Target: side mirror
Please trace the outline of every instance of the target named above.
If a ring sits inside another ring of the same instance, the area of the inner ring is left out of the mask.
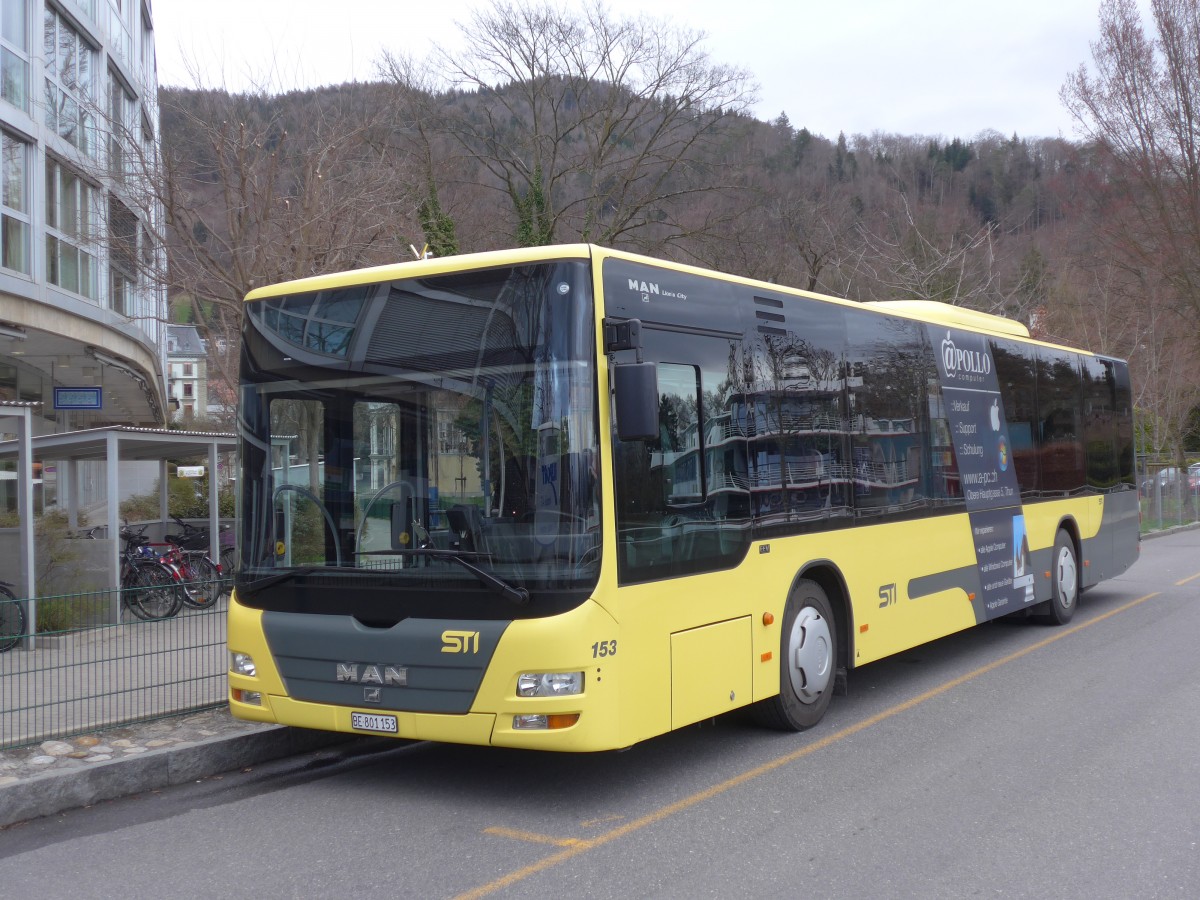
[[[657,371],[655,363],[632,363],[616,364],[613,369],[617,434],[621,441],[646,441],[655,440],[659,438]]]

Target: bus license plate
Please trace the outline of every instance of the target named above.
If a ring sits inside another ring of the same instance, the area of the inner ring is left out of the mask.
[[[398,733],[397,717],[389,715],[369,714],[357,712],[351,712],[351,724],[354,729],[377,732]]]

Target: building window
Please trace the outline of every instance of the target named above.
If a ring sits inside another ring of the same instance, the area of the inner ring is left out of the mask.
[[[27,176],[28,145],[5,132],[0,132],[0,151],[2,155],[2,189],[3,211],[0,215],[0,264],[5,268],[29,274],[29,218]]]
[[[29,59],[29,45],[26,0],[0,0],[0,98],[24,111],[28,111]]]
[[[182,385],[183,389],[183,398],[194,398],[194,384],[190,382],[187,382]]]
[[[193,377],[193,363],[183,363],[183,377]]]
[[[110,53],[128,67],[133,64],[133,45],[132,36],[125,19],[124,4],[119,0],[109,0],[108,30],[110,45]]]
[[[155,36],[151,23],[143,17],[141,30],[140,53],[141,77],[144,84],[153,88],[157,85],[156,63]]]
[[[109,197],[109,284],[112,309],[130,318],[153,315],[152,309],[139,310],[136,293],[137,281],[137,248],[138,224],[135,215],[114,197]]]
[[[97,0],[66,0],[63,2],[60,0],[59,5],[67,7],[73,7],[84,15],[87,20],[98,21],[96,13],[96,4]]]
[[[46,127],[88,155],[96,156],[95,121],[92,111],[97,53],[71,25],[48,5],[44,17],[45,87]]]
[[[136,102],[114,73],[110,72],[109,123],[109,171],[116,180],[124,181],[127,176],[134,174],[136,139],[134,131],[138,118],[136,114]]]
[[[98,298],[98,276],[95,255],[87,249],[94,243],[99,217],[98,207],[99,191],[68,168],[48,157],[46,161],[46,277],[48,282],[69,291],[83,295],[94,300]]]

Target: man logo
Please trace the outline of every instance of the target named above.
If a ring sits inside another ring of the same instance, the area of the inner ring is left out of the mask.
[[[365,703],[373,703],[378,704],[382,702],[381,688],[373,687],[369,688],[364,688],[363,697]]]
[[[336,667],[336,681],[368,685],[391,686],[403,687],[407,685],[407,668],[402,666],[352,663],[338,663]]]

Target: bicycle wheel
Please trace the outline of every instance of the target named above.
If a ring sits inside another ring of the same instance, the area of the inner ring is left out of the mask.
[[[153,561],[135,562],[123,586],[124,601],[136,617],[145,620],[156,620],[175,616],[182,604],[182,592],[178,590],[173,574],[167,566]]]
[[[23,604],[16,599],[14,594],[5,587],[0,586],[0,652],[8,651],[18,644],[25,633],[26,627],[26,619]]]
[[[189,577],[193,580],[184,587],[183,603],[190,608],[199,609],[207,609],[214,605],[218,599],[221,591],[221,578],[216,566],[206,554],[199,553],[188,556]]]
[[[230,593],[233,583],[236,561],[236,549],[232,546],[223,546],[220,552],[220,560],[222,584],[221,591],[226,594]]]
[[[208,605],[207,598],[207,588],[200,570],[198,557],[193,555],[190,551],[182,551],[182,557],[177,566],[180,576],[178,587],[183,605],[192,608],[203,608]]]

